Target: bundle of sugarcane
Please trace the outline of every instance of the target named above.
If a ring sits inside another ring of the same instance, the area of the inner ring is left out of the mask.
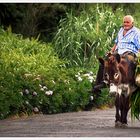
[[[136,75],[135,82],[137,86],[137,88],[136,92],[132,94],[131,99],[131,117],[134,118],[138,119],[139,121],[140,117],[139,119],[140,115],[140,55],[137,56],[137,60]]]

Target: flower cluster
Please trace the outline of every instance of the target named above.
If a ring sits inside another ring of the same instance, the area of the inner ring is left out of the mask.
[[[23,96],[24,95],[29,95],[30,93],[34,96],[37,96],[39,94],[35,91],[31,92],[30,91],[29,89],[25,89],[21,92],[19,93]]]
[[[76,77],[78,81],[82,81],[84,78],[84,77],[89,80],[89,82],[93,83],[91,82],[93,82],[95,78],[92,71],[89,72],[84,74],[81,74],[78,72],[79,73],[74,76]]]
[[[46,86],[39,84],[40,90],[43,91],[44,91],[45,95],[49,95],[47,96],[53,95],[53,91],[49,90],[48,89]]]

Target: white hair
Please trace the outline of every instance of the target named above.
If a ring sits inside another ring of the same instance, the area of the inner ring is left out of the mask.
[[[130,15],[126,15],[125,17],[124,15],[123,21],[125,18],[129,18],[133,24],[134,20],[134,18]]]

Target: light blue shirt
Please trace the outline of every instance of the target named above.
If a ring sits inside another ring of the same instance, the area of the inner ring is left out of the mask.
[[[123,37],[123,32],[124,30],[122,26],[120,30],[118,33],[118,35],[115,41],[116,45],[117,45],[116,50],[119,54],[122,54],[128,51],[132,52],[136,54],[137,54],[139,49],[140,49],[140,30],[138,28],[134,27],[132,27]]]

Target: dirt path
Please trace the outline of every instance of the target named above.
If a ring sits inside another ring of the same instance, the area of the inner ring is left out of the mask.
[[[90,111],[76,112],[70,113],[66,113],[50,115],[35,115],[27,118],[13,119],[9,119],[1,120],[0,123],[0,137],[6,137],[4,136],[11,137],[28,137],[33,136],[42,137],[140,137],[140,121],[136,121],[134,122],[130,121],[130,115],[129,118],[129,127],[124,129],[120,128],[115,128],[114,125],[114,119],[115,109],[113,108],[111,109],[102,110]]]

